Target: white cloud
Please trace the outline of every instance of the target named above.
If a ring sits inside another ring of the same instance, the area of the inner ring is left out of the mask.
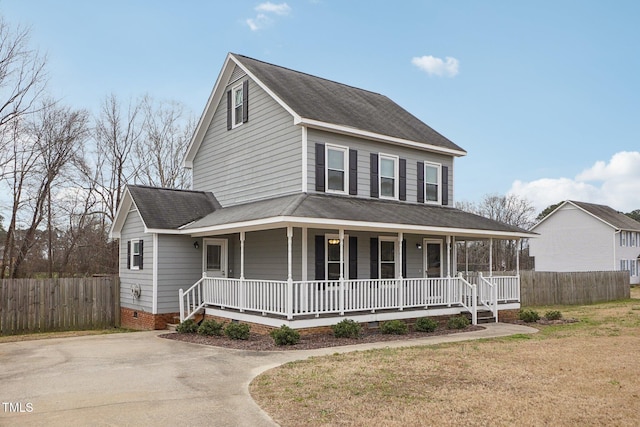
[[[513,183],[509,192],[525,198],[531,202],[539,212],[550,205],[567,199],[607,205],[617,210],[628,212],[640,208],[640,152],[635,152],[619,152],[613,155],[609,161],[597,161],[594,165],[578,174],[575,178],[544,178],[529,182],[525,182],[518,180]]]
[[[291,8],[289,7],[287,3],[275,4],[270,2],[266,2],[258,5],[255,9],[256,11],[261,12],[274,13],[278,15],[287,15],[291,12]]]
[[[270,17],[273,15],[285,16],[290,14],[291,10],[287,3],[276,4],[269,2],[264,2],[255,7],[255,11],[259,12],[255,18],[250,18],[246,19],[246,23],[252,31],[257,31],[268,27],[273,24],[274,20]]]
[[[453,77],[459,73],[459,62],[456,58],[450,57],[446,57],[444,61],[443,59],[428,55],[429,56],[416,57],[412,58],[411,63],[430,75]]]

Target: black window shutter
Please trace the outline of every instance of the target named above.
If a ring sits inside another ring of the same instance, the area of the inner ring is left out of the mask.
[[[399,161],[399,200],[406,201],[406,159],[401,158]]]
[[[227,92],[227,130],[231,130],[232,128],[232,97],[231,90],[230,90],[228,91]]]
[[[349,239],[349,279],[357,279],[357,236],[350,236]]]
[[[370,279],[378,279],[379,275],[378,274],[378,238],[370,238]]]
[[[401,247],[402,253],[402,277],[405,278],[407,277],[407,243],[406,239],[403,239],[402,242],[402,249]]]
[[[370,153],[370,164],[371,162],[370,168],[371,172],[370,173],[370,197],[375,198],[379,198],[379,189],[378,187],[379,183],[378,160],[378,155],[375,153]]]
[[[316,191],[321,192],[325,192],[325,145],[317,142],[315,146],[316,150],[315,155],[316,159],[315,166],[315,179]]]
[[[449,204],[448,197],[449,192],[448,173],[448,167],[446,166],[442,166],[442,205],[447,205]]]
[[[418,203],[424,203],[425,197],[424,173],[424,162],[417,162],[417,199]]]
[[[131,241],[127,241],[127,269],[131,269]]]
[[[357,150],[349,149],[349,195],[357,195]]]
[[[315,280],[325,280],[325,250],[324,235],[315,235]]]
[[[142,270],[143,268],[143,245],[144,241],[143,240],[139,240],[139,269]]]
[[[243,123],[249,122],[248,121],[248,116],[249,94],[249,82],[250,81],[246,80],[243,83]]]

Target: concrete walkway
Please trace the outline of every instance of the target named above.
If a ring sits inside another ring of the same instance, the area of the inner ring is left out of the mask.
[[[205,425],[228,426],[274,426],[273,421],[254,403],[248,392],[248,384],[259,373],[287,362],[314,356],[376,348],[427,345],[538,332],[532,327],[500,323],[487,325],[485,330],[413,340],[363,344],[303,351],[259,352],[233,350],[157,338],[163,331],[116,334],[40,340],[0,344],[0,425],[34,425],[61,426],[112,425],[158,426],[169,425],[200,426]]]

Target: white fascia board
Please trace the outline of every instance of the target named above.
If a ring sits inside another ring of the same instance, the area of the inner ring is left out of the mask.
[[[175,235],[186,234],[180,230],[172,229],[163,229],[147,228],[146,225],[144,231],[145,233],[154,234],[171,234]]]
[[[563,201],[559,206],[546,216],[540,221],[532,226],[530,229],[530,232],[544,222],[554,214],[560,209],[568,203],[570,201]]]
[[[251,231],[264,230],[276,227],[295,226],[317,227],[338,229],[342,228],[352,230],[387,232],[409,232],[425,234],[466,236],[467,237],[483,237],[488,238],[493,237],[507,239],[532,238],[537,236],[528,233],[456,228],[422,226],[405,224],[396,224],[376,222],[354,221],[334,219],[280,216],[268,218],[192,229],[181,229],[180,233],[198,237],[205,236],[209,234],[219,234],[242,231]]]
[[[390,143],[428,151],[460,157],[468,154],[463,150],[456,150],[413,141],[372,132],[341,125],[333,124],[305,118],[295,118],[294,124],[305,126],[321,130],[325,130],[346,135],[361,137],[377,141]]]
[[[133,200],[127,187],[126,187],[120,203],[116,211],[116,214],[114,219],[109,230],[109,239],[119,239],[121,236],[121,231],[132,204],[133,204]]]
[[[224,93],[224,88],[232,72],[232,68],[228,66],[231,59],[231,54],[229,53],[226,58],[221,71],[218,77],[199,120],[187,150],[185,158],[183,162],[183,167],[191,169],[193,166],[193,160],[204,138],[206,132],[213,118],[216,109]]]

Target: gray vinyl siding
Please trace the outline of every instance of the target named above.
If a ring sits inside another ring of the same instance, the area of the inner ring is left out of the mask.
[[[245,279],[280,280],[287,280],[288,272],[288,248],[286,230],[285,228],[270,230],[245,233]],[[301,229],[294,228],[292,247],[292,262],[293,266],[292,273],[293,280],[301,280]],[[240,244],[238,235],[234,243],[234,277],[240,277]]]
[[[123,227],[121,231],[119,259],[119,273],[121,282],[120,289],[120,297],[121,307],[131,308],[148,312],[152,312],[153,287],[153,234],[144,234],[144,226],[137,210],[132,210],[128,214]],[[127,242],[133,239],[140,239],[144,241],[143,246],[143,270],[135,270],[127,269]],[[140,285],[141,293],[139,299],[133,299],[131,292],[131,286],[135,284]]]
[[[307,137],[308,145],[307,168],[308,192],[315,192],[315,143],[341,145],[358,151],[358,197],[370,198],[370,153],[396,155],[407,160],[407,202],[417,203],[417,161],[426,161],[440,164],[448,167],[449,189],[448,187],[449,202],[448,206],[454,206],[454,157],[402,146],[379,142],[371,141],[360,138],[326,132],[309,128]]]
[[[179,305],[178,292],[181,288],[185,291],[202,277],[202,240],[186,236],[166,235],[158,235],[158,259],[157,284],[158,288],[157,295],[157,313],[171,313],[179,311]],[[200,244],[198,250],[193,246],[196,241]]]
[[[193,190],[212,191],[221,204],[225,206],[292,193],[299,192],[302,186],[302,132],[300,127],[293,124],[292,116],[250,79],[249,86],[249,121],[233,129],[227,131],[227,104],[226,91],[218,106],[193,163]]]

